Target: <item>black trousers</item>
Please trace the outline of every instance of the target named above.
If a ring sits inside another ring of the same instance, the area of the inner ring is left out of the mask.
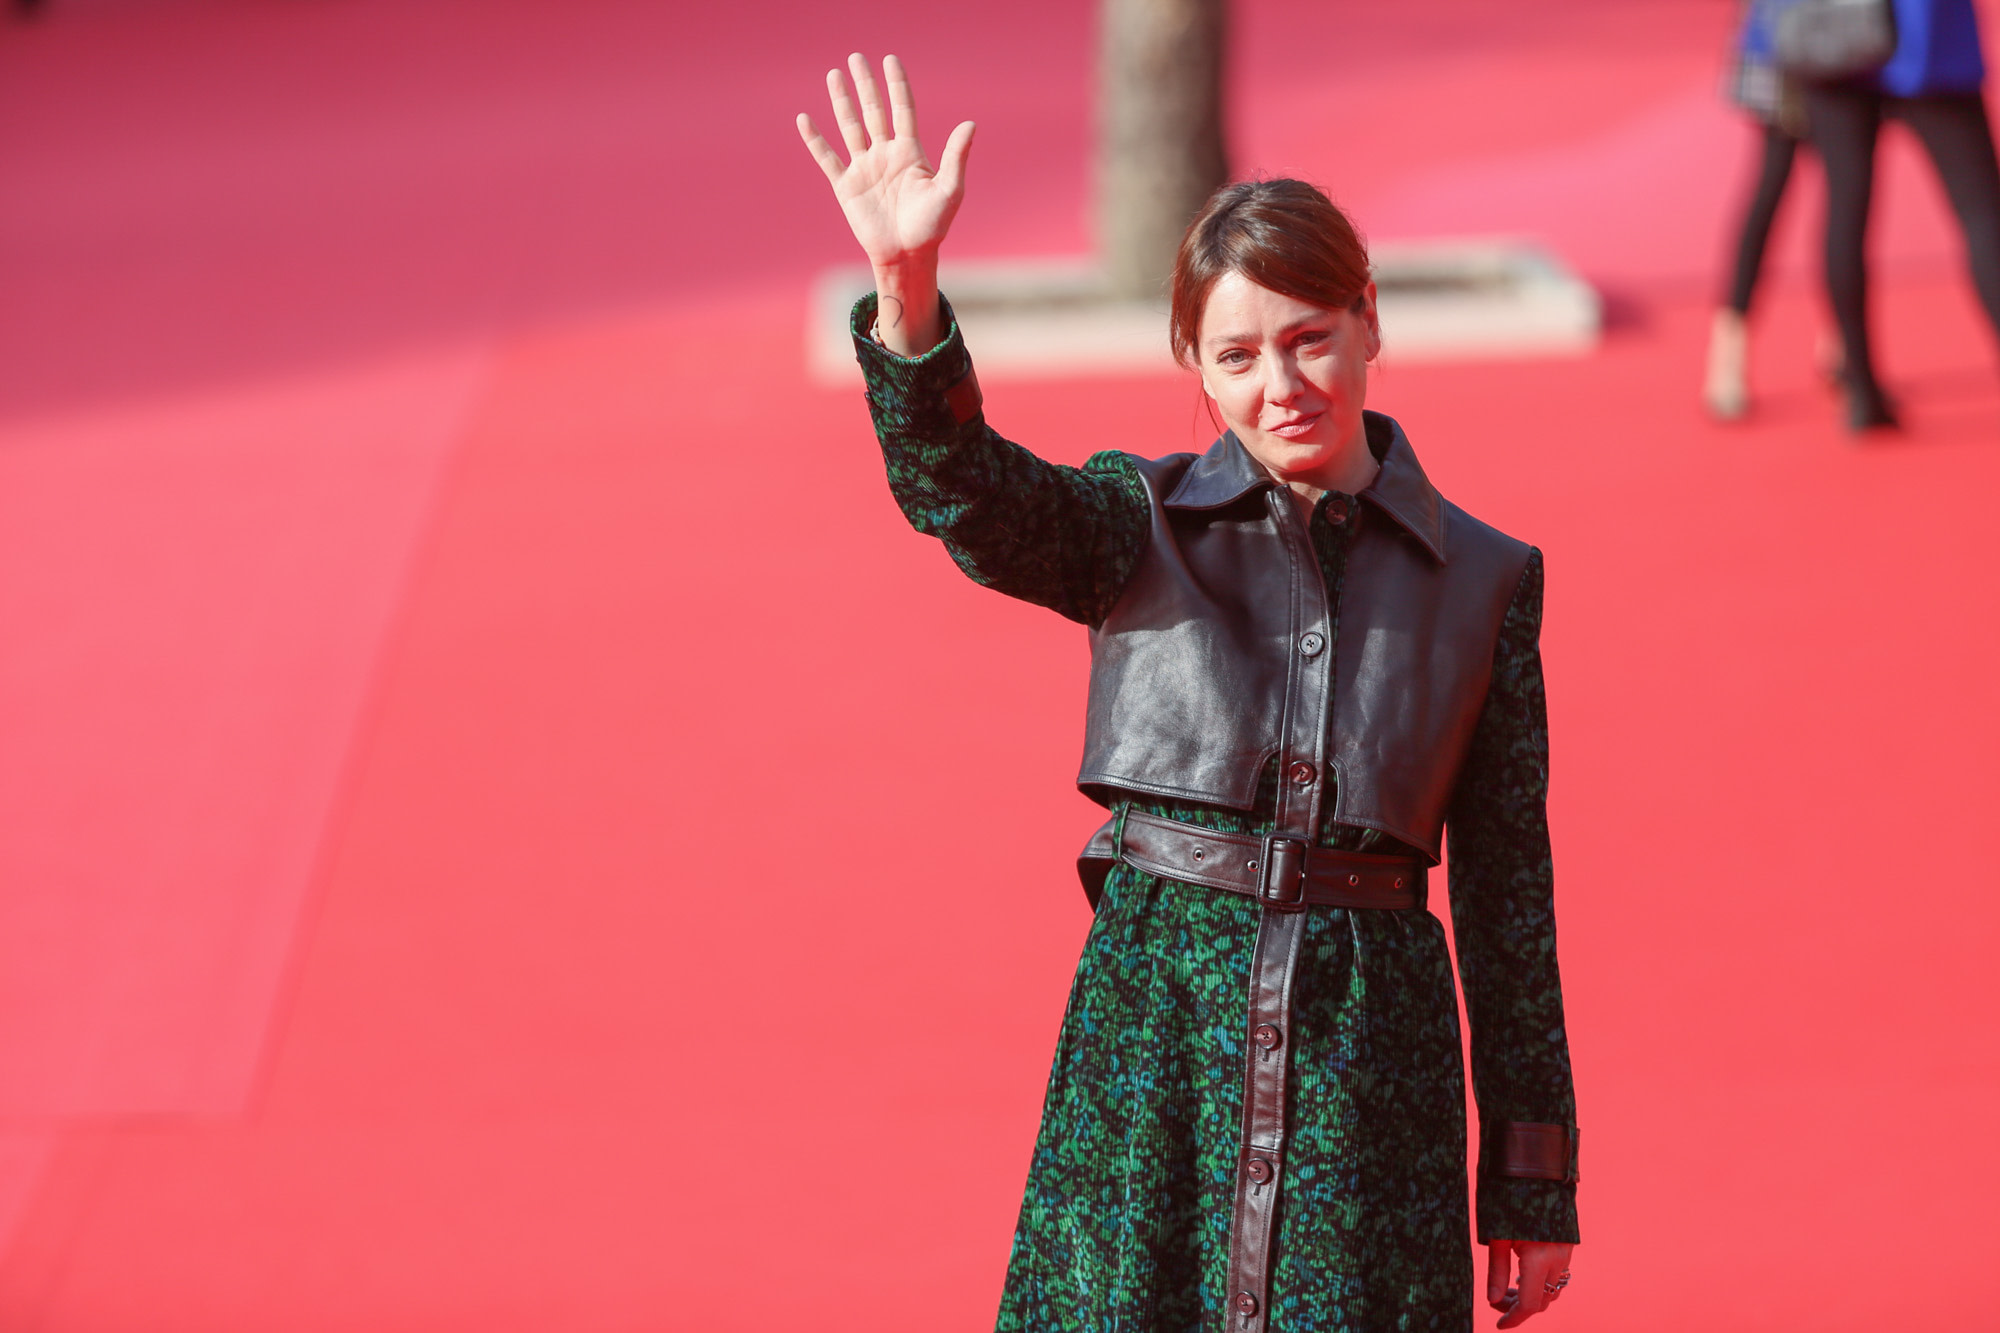
[[[1866,233],[1873,188],[1876,139],[1884,118],[1900,119],[1918,136],[1932,162],[1962,229],[1971,279],[1996,335],[2000,337],[2000,170],[1983,97],[1976,93],[1897,98],[1851,84],[1809,85],[1805,94],[1811,141],[1824,162],[1829,193],[1825,240],[1825,276],[1829,300],[1843,339],[1847,370],[1854,384],[1873,389],[1876,380],[1867,324]]]
[[[1767,124],[1762,127],[1762,149],[1757,179],[1740,225],[1730,285],[1726,299],[1728,307],[1745,316],[1749,312],[1770,232],[1792,171],[1799,140],[1779,127]]]

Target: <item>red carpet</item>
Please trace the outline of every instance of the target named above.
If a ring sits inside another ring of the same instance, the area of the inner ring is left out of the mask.
[[[807,386],[799,343],[807,280],[848,245],[788,121],[840,53],[893,46],[911,62],[934,134],[964,113],[982,120],[963,253],[1080,249],[1090,57],[1086,7],[730,6],[357,1],[341,6],[60,1],[40,28],[0,27],[0,291],[0,932],[0,1325],[39,1330],[973,1330],[989,1323],[1068,972],[1087,920],[1067,863],[1093,814],[1071,789],[1085,649],[1073,626],[971,587],[893,511],[857,394]],[[1377,237],[1505,230],[1545,235],[1613,294],[1614,328],[1593,358],[1503,366],[1384,365],[1370,402],[1400,416],[1447,494],[1545,549],[1562,938],[1587,1147],[1577,1282],[1539,1329],[1975,1329],[1996,1323],[1980,1274],[1996,1242],[1994,875],[1978,858],[1996,797],[2000,384],[1927,169],[1896,142],[1880,220],[1882,349],[1912,428],[1898,439],[1849,444],[1807,366],[1816,304],[1803,275],[1816,187],[1795,200],[1760,336],[1759,417],[1731,431],[1695,411],[1705,300],[1748,137],[1711,96],[1729,6],[1703,1],[1512,8],[1427,2],[1348,21],[1299,0],[1244,5],[1235,62],[1241,160],[1326,180]],[[989,384],[995,424],[1055,457],[1193,443],[1191,382]]]

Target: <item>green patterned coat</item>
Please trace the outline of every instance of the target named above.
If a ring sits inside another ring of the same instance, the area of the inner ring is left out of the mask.
[[[1232,1181],[1238,1157],[1249,969],[1261,909],[1256,900],[1145,874],[1120,864],[1109,877],[1070,992],[996,1325],[1004,1333],[1223,1333]],[[1461,1049],[1451,965],[1441,923],[1428,912],[1310,908],[1296,985],[1288,1148],[1270,1301],[1271,1333],[1471,1328],[1472,1288]],[[1515,593],[1499,638],[1489,692],[1448,813],[1450,903],[1472,1030],[1473,1081],[1483,1120],[1574,1124],[1574,1104],[1556,957],[1551,862],[1545,815],[1547,739],[1539,650],[1542,563],[1535,551]],[[937,538],[975,581],[1094,626],[1112,609],[1148,538],[1148,500],[1128,456],[1103,451],[1079,469],[1050,464],[997,435],[979,414],[961,424],[944,398],[970,362],[954,322],[939,347],[916,359],[895,358],[864,335],[874,315],[872,296],[855,307],[855,340],[893,494],[914,527]],[[1477,1212],[1480,1239],[1577,1240],[1574,1183],[1510,1178],[1479,1171]],[[1120,804],[1211,828],[1261,834],[1271,828],[1276,776],[1269,769],[1252,812],[1142,797]],[[1351,525],[1331,496],[1314,510],[1309,527],[1337,625]],[[1346,850],[1409,853],[1392,838],[1327,820],[1320,840]]]

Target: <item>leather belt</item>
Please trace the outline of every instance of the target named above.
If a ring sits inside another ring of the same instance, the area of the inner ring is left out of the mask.
[[[1424,907],[1427,896],[1427,866],[1417,858],[1340,851],[1311,845],[1294,838],[1216,832],[1136,811],[1128,812],[1118,847],[1119,859],[1155,875],[1253,896],[1272,908],[1296,910],[1311,905],[1393,910]]]

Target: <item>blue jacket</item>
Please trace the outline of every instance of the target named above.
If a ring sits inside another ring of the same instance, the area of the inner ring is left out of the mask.
[[[1762,65],[1772,65],[1775,58],[1775,35],[1776,17],[1790,3],[1797,0],[1748,0],[1743,6],[1742,21],[1738,30],[1736,53],[1738,58]]]
[[[1897,30],[1897,47],[1889,62],[1876,74],[1882,92],[1901,97],[1978,91],[1983,84],[1985,73],[1973,0],[1892,0]]]

